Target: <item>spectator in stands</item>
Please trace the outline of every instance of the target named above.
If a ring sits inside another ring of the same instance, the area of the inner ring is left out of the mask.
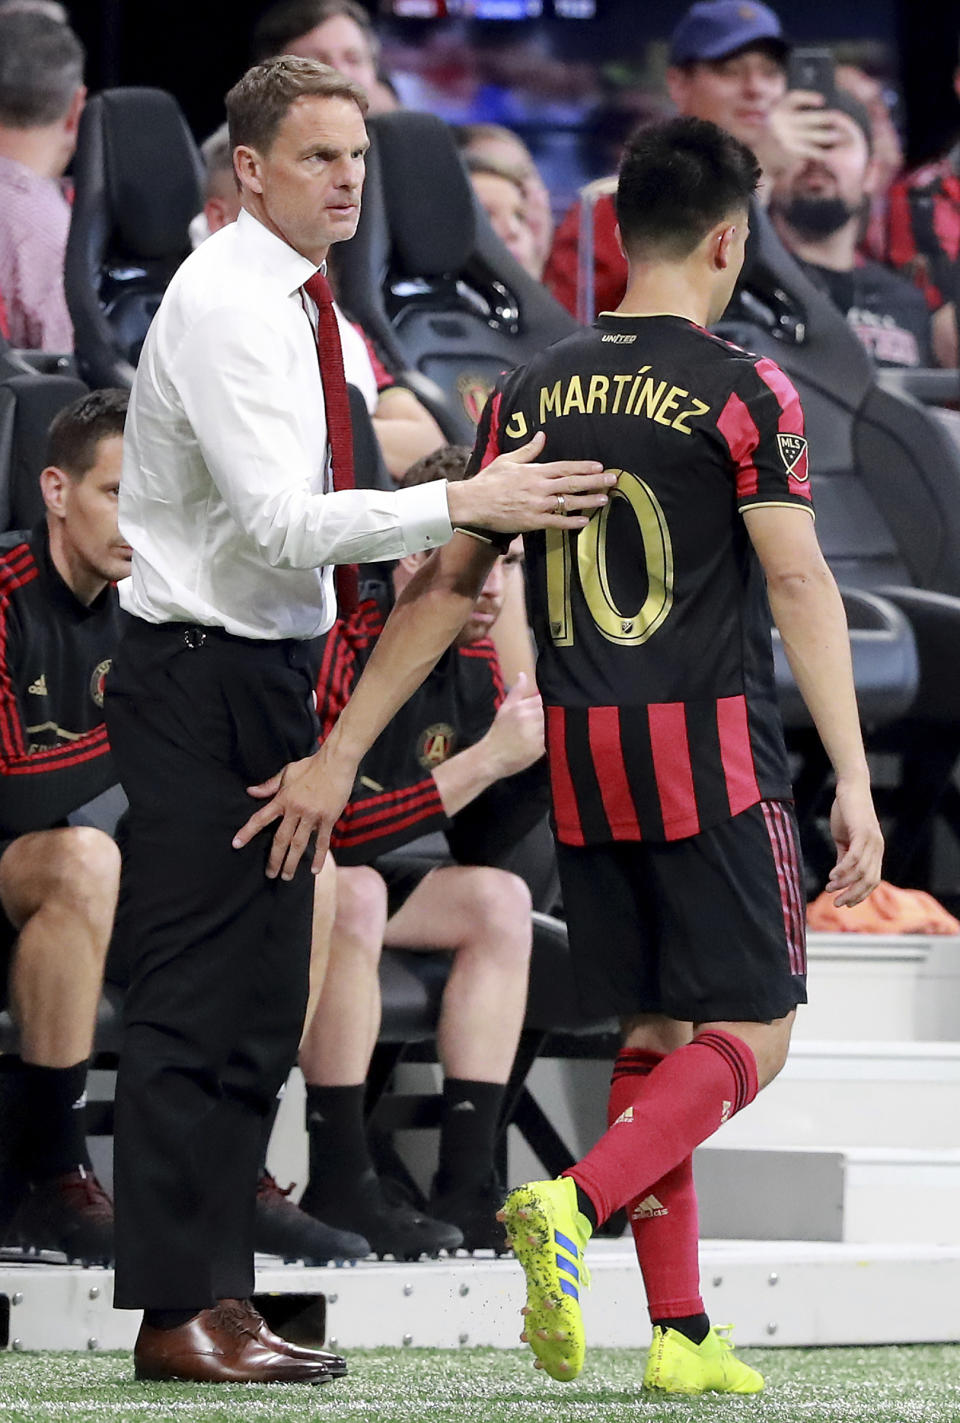
[[[493,1156],[497,1123],[525,1009],[531,933],[530,895],[523,879],[491,865],[546,813],[546,790],[542,705],[534,687],[521,677],[506,698],[489,632],[501,608],[508,568],[522,557],[519,540],[494,567],[458,640],[360,763],[356,784],[331,841],[337,861],[337,911],[321,998],[301,1045],[300,1062],[306,1082],[311,1178],[300,1207],[329,1224],[364,1235],[375,1252],[410,1258],[463,1244],[468,1249],[503,1249],[493,1216],[500,1203]],[[375,1173],[363,1128],[364,1085],[380,1022],[378,963],[382,945],[454,953],[438,1029],[438,1051],[445,1075],[439,1163],[427,1215],[392,1197]],[[325,733],[329,731],[372,652],[390,606],[424,560],[416,554],[395,565],[391,591],[365,601],[346,622],[338,622],[327,639],[318,695]],[[470,450],[450,446],[412,467],[403,485],[463,478]],[[444,829],[456,864],[393,855],[424,833]]]
[[[759,195],[766,196],[773,178],[797,161],[815,155],[834,139],[833,122],[816,94],[787,90],[786,64],[789,49],[777,14],[757,0],[700,0],[688,9],[672,32],[667,80],[670,96],[679,114],[713,121],[753,149],[765,174]],[[599,197],[594,210],[594,311],[615,309],[626,285],[627,264],[618,244],[612,194]],[[577,257],[580,221],[579,202],[568,212],[557,233],[544,279],[559,301],[574,314],[577,307]]]
[[[367,94],[370,116],[398,108],[398,100],[389,78],[378,73],[380,43],[367,11],[353,0],[281,0],[261,16],[253,32],[253,63],[284,53],[317,60],[329,65],[358,83]]]
[[[112,1254],[112,1207],[93,1174],[85,1137],[85,1084],[105,958],[117,899],[120,859],[114,840],[98,829],[66,824],[69,815],[116,783],[102,712],[103,686],[118,636],[118,602],[114,582],[129,573],[130,550],[118,534],[117,511],[126,393],[100,390],[80,398],[58,415],[51,426],[48,463],[40,476],[46,518],[27,534],[4,534],[0,559],[0,907],[0,990],[19,1026],[20,1054],[0,1057],[0,1241],[22,1201],[15,1232],[26,1245],[63,1251],[72,1259],[107,1262]]]
[[[838,133],[834,142],[775,182],[768,209],[780,238],[813,282],[831,298],[879,366],[924,367],[932,364],[931,319],[922,294],[908,280],[879,263],[859,258],[857,250],[878,173],[871,157],[871,121],[868,112],[852,95],[839,91],[831,112]]]
[[[363,393],[386,465],[391,475],[398,480],[413,462],[439,448],[444,442],[443,433],[431,414],[412,391],[398,384],[382,363],[362,329],[348,320],[336,305],[346,378]],[[240,209],[240,197],[234,174],[232,153],[226,122],[206,139],[201,147],[205,168],[205,206],[191,224],[191,240],[195,247],[213,232],[235,221]],[[336,288],[335,257],[328,259],[328,277]]]
[[[483,159],[506,170],[521,181],[525,202],[525,217],[532,234],[537,268],[535,274],[539,280],[549,254],[553,238],[553,219],[549,192],[537,168],[530,150],[520,137],[504,126],[492,123],[477,123],[457,126],[454,131],[458,146],[466,158]]]
[[[71,209],[60,183],[75,148],[78,124],[86,93],[83,83],[84,51],[70,27],[43,12],[14,8],[0,9],[0,287],[7,311],[11,342],[15,347],[65,352],[73,349],[73,332],[64,294],[63,265]]]
[[[511,171],[492,160],[467,154],[464,158],[473,189],[495,232],[511,254],[530,275],[539,280],[541,268],[536,255],[533,233],[527,221],[523,184]]]
[[[958,338],[956,313],[960,294],[960,142],[956,142],[940,159],[923,165],[892,186],[889,197],[888,257],[891,262],[911,277],[920,287],[934,316],[934,344],[939,364],[950,367],[958,365]],[[960,100],[960,68],[959,64],[954,70],[953,84],[956,95]]]

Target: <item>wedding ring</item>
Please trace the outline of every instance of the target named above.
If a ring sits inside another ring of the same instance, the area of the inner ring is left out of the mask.
[[[563,494],[558,494],[556,497],[555,516],[564,516],[566,509],[566,502]]]

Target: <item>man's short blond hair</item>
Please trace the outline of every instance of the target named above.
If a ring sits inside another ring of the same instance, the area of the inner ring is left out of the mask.
[[[302,97],[336,98],[355,102],[362,115],[366,115],[368,107],[367,97],[362,87],[333,68],[314,60],[282,54],[251,67],[225,96],[231,152],[239,145],[255,148],[261,153],[268,152],[285,117],[295,102]]]

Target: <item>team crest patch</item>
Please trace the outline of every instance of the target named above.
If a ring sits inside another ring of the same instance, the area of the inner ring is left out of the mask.
[[[778,433],[777,438],[779,451],[789,477],[800,483],[805,483],[809,479],[808,458],[808,444],[806,438],[790,433]]]
[[[632,1123],[634,1116],[634,1107],[628,1106],[620,1115],[612,1125],[627,1124]]]
[[[474,425],[479,424],[482,413],[493,387],[489,381],[480,375],[465,373],[458,378],[457,387],[465,412]]]
[[[452,752],[455,739],[455,733],[453,727],[447,724],[440,723],[427,728],[420,738],[417,750],[418,761],[425,770],[431,770],[448,759]]]
[[[104,703],[104,691],[106,677],[112,664],[112,659],[106,659],[95,668],[90,681],[90,695],[97,706],[102,707]]]

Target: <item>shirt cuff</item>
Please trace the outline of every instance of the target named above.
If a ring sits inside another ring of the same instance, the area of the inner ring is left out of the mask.
[[[449,541],[453,534],[447,499],[447,480],[438,480],[398,491],[400,520],[406,554],[413,553],[438,547]]]

